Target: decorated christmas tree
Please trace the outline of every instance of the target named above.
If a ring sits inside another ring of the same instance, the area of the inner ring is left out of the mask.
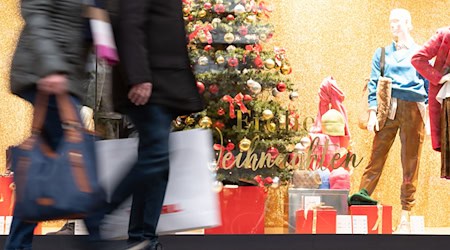
[[[173,125],[178,130],[200,127],[213,129],[214,135],[217,169],[217,180],[229,183],[241,184],[245,183],[276,186],[288,182],[293,169],[292,158],[295,146],[306,132],[298,120],[299,116],[294,107],[299,95],[294,90],[288,76],[292,70],[285,50],[281,48],[270,48],[267,44],[275,33],[269,21],[271,9],[267,1],[259,0],[183,0],[184,4],[183,12],[186,21],[189,43],[190,60],[196,76],[198,89],[203,96],[207,107],[203,112],[177,118]]]

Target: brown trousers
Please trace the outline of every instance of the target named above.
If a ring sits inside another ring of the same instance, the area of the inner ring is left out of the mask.
[[[410,211],[415,202],[414,193],[415,195],[418,176],[418,171],[424,136],[424,123],[416,102],[409,102],[398,99],[396,115],[394,120],[387,119],[385,126],[375,134],[373,142],[372,151],[369,163],[365,169],[361,180],[360,189],[365,188],[369,194],[372,194],[379,180],[386,161],[388,156],[389,151],[395,139],[398,129],[401,142],[401,160],[403,171],[403,181],[401,187],[401,199],[402,209]],[[389,190],[384,191],[389,193]]]

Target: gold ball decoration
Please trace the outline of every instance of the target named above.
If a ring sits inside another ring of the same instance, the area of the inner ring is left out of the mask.
[[[212,26],[215,28],[217,28],[220,23],[222,22],[220,18],[214,18],[211,22]]]
[[[225,63],[225,58],[222,56],[220,56],[216,58],[216,62],[219,64],[221,64]]]
[[[249,23],[254,23],[256,20],[256,15],[248,15],[245,20]]]
[[[275,123],[271,122],[268,126],[268,130],[271,131],[276,131],[277,125]]]
[[[251,146],[251,141],[249,139],[245,138],[243,139],[239,142],[239,147],[241,151],[245,152],[249,150]]]
[[[185,122],[187,125],[191,125],[194,124],[195,120],[195,119],[191,117],[187,117],[185,120]]]
[[[283,75],[286,75],[291,73],[292,72],[292,68],[288,65],[284,64],[284,66],[283,64],[280,70]]]
[[[212,124],[212,122],[211,118],[210,118],[207,116],[206,116],[202,118],[201,119],[199,122],[200,127],[205,128],[210,128]]]
[[[265,67],[269,69],[273,69],[275,66],[275,61],[273,59],[269,58],[270,59],[266,59],[264,62]]]
[[[259,39],[262,41],[266,41],[267,39],[267,35],[263,33],[264,34],[260,34],[259,37]]]
[[[267,109],[263,111],[262,114],[262,118],[265,120],[269,120],[273,118],[274,116],[273,112],[271,110]]]
[[[207,14],[208,13],[204,10],[200,10],[198,13],[198,16],[201,18],[205,17]]]
[[[214,192],[220,193],[222,191],[223,187],[223,183],[220,181],[216,180],[215,182],[214,180],[213,186],[212,188]]]
[[[224,41],[229,44],[233,43],[235,39],[235,37],[233,33],[229,32],[225,34],[224,37]]]
[[[201,32],[200,32],[197,37],[198,37],[199,41],[202,43],[207,43],[208,41],[208,39],[205,33]]]
[[[182,10],[184,14],[185,15],[189,15],[190,11],[190,8],[186,7],[185,6]]]

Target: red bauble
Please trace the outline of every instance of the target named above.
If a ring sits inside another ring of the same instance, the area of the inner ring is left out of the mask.
[[[204,7],[204,9],[208,10],[212,8],[212,4],[208,2],[206,3],[205,3],[203,7]]]
[[[188,20],[192,22],[194,19],[195,18],[191,15],[189,15],[188,18]]]
[[[279,154],[278,148],[277,150],[275,147],[271,147],[267,150],[267,154],[270,154],[271,155],[271,159],[273,160],[277,159],[276,158]]]
[[[243,36],[247,35],[248,33],[248,28],[245,26],[241,26],[239,29],[239,34]]]
[[[221,116],[225,114],[225,110],[223,108],[219,108],[219,110],[217,112],[218,115]]]
[[[289,164],[296,166],[300,163],[300,159],[301,155],[300,154],[296,152],[293,152],[289,154],[288,161]]]
[[[264,63],[262,59],[261,60],[261,56],[260,58],[259,56],[255,58],[254,63],[257,68],[262,68],[264,65]]]
[[[203,83],[198,81],[196,84],[197,84],[198,91],[200,94],[204,93],[205,89],[205,87]]]
[[[212,85],[210,85],[209,88],[209,92],[212,94],[217,94],[219,92],[219,88],[218,85],[214,84]]]
[[[284,92],[286,89],[286,84],[283,82],[279,82],[276,87],[279,92]]]
[[[245,96],[244,94],[244,101],[249,102],[247,101],[252,101],[252,97],[251,96],[246,94]]]
[[[229,66],[232,67],[237,67],[239,62],[237,58],[233,57],[234,58],[229,58],[228,63]]]
[[[230,14],[226,17],[227,21],[231,21],[235,20],[235,17],[231,14]]]
[[[205,51],[209,51],[214,48],[210,45],[206,45],[204,48]]]
[[[219,130],[223,130],[225,126],[223,122],[219,121],[217,121],[214,123],[214,127],[218,128]]]

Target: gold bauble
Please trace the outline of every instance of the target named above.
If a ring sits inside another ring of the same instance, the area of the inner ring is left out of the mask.
[[[272,119],[274,116],[273,112],[271,110],[267,109],[263,111],[262,116],[263,119],[266,120]]]
[[[277,126],[276,125],[275,123],[271,122],[268,126],[268,130],[273,132],[276,131]]]
[[[205,10],[201,10],[198,12],[198,16],[202,18],[206,16],[207,12]]]
[[[202,43],[207,43],[208,41],[208,39],[205,33],[201,32],[200,32],[197,37],[198,37],[199,41]]]
[[[270,59],[266,59],[264,62],[265,67],[269,69],[273,69],[275,66],[275,61],[273,59],[269,58]]]
[[[207,116],[206,116],[202,118],[201,119],[199,122],[200,127],[205,128],[210,128],[212,124],[212,122],[211,118],[210,118]]]
[[[256,16],[254,15],[248,15],[245,20],[249,23],[254,23],[256,20]]]
[[[285,64],[281,67],[281,70],[280,70],[282,74],[286,75],[290,73],[291,71],[291,67]]]
[[[233,43],[235,39],[235,38],[234,34],[229,32],[230,33],[226,33],[224,36],[224,41],[229,44]]]
[[[267,39],[267,35],[265,34],[261,34],[260,33],[259,38],[261,41],[266,41]]]
[[[186,7],[185,6],[182,10],[185,15],[188,15],[190,12],[190,8]]]
[[[221,64],[225,63],[225,58],[222,56],[220,56],[216,58],[216,62],[219,64]]]
[[[187,117],[185,120],[185,123],[188,125],[192,125],[195,121],[195,119],[191,117]]]
[[[245,138],[243,139],[239,142],[239,147],[241,151],[245,152],[249,150],[251,146],[251,141],[249,139]]]

